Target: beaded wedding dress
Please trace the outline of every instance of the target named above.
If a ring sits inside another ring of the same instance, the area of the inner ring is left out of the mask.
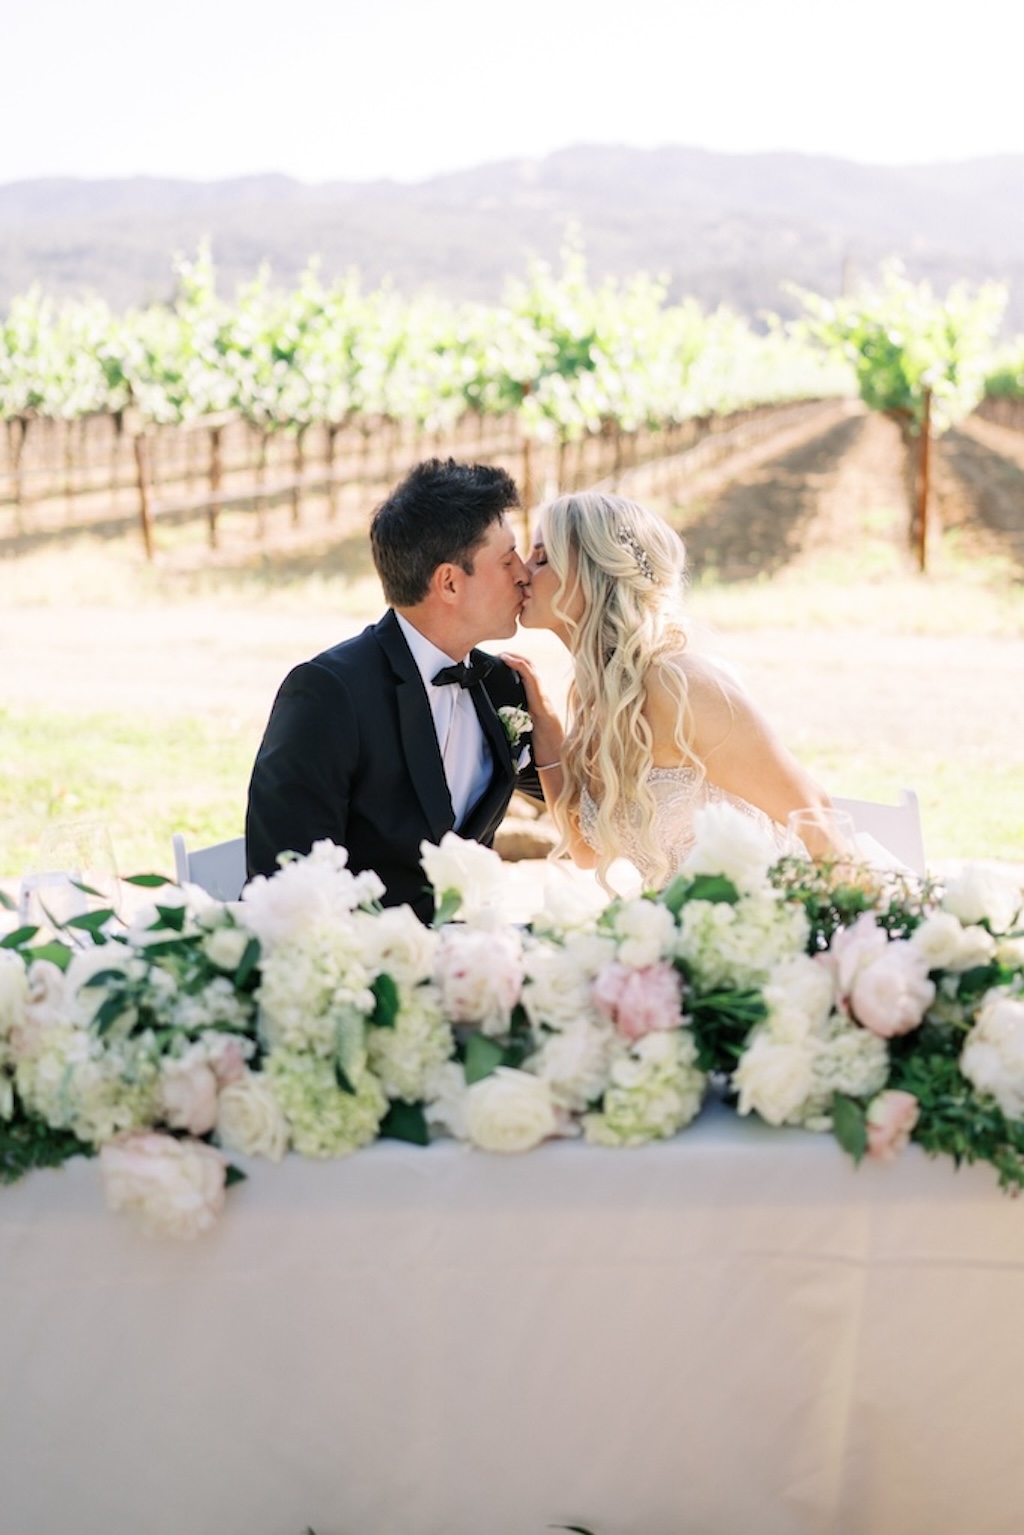
[[[726,803],[753,819],[783,851],[784,830],[756,807],[708,782],[694,767],[652,767],[648,782],[655,801],[654,840],[667,856],[671,870],[678,870],[695,841],[693,821],[696,811],[707,804]],[[628,808],[620,807],[617,825],[623,856],[633,863],[645,882],[655,880],[656,872],[639,843],[639,807],[632,803]],[[582,836],[591,847],[600,852],[597,836],[597,805],[585,787],[581,795],[579,821]]]

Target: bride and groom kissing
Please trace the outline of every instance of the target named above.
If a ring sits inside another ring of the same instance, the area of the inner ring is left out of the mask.
[[[409,904],[426,923],[434,916],[434,898],[420,866],[421,842],[438,843],[448,830],[490,846],[516,789],[546,801],[562,837],[558,850],[604,877],[615,858],[630,857],[648,886],[666,883],[691,845],[694,809],[711,800],[727,800],[770,828],[798,807],[827,808],[828,798],[801,768],[732,677],[689,649],[680,606],[685,549],[662,518],[631,500],[591,492],[559,498],[540,509],[530,556],[522,560],[508,516],[521,506],[515,483],[501,467],[433,459],[417,465],[375,511],[370,528],[371,553],[389,608],[378,622],[290,671],[279,689],[252,771],[246,820],[247,876],[273,873],[283,852],[307,853],[318,839],[347,847],[351,870],[373,869],[385,884],[384,904]],[[520,654],[488,655],[480,641],[512,638],[520,625],[553,630],[575,661],[566,723],[552,706],[534,666]],[[533,728],[520,741],[501,716],[526,708]]]

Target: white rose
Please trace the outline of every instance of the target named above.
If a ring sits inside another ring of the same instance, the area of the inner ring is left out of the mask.
[[[998,963],[1008,969],[1024,969],[1024,935],[1013,937],[1002,937],[996,940],[995,957]]]
[[[243,1155],[262,1156],[276,1162],[281,1160],[288,1148],[289,1133],[287,1120],[270,1083],[262,1075],[249,1073],[223,1088],[219,1099],[216,1122],[216,1138],[225,1148]]]
[[[556,873],[550,874],[545,883],[542,909],[534,916],[532,923],[534,931],[561,933],[585,928],[591,925],[596,917],[609,903],[609,896],[599,885],[586,883],[566,873],[559,873],[555,865]]]
[[[243,928],[231,926],[222,926],[214,929],[203,941],[202,947],[209,961],[219,969],[232,975],[238,969],[250,941],[250,934]]]
[[[949,881],[942,899],[942,907],[968,925],[986,921],[994,933],[1006,933],[1013,927],[1015,919],[1021,910],[1024,896],[1016,879],[1004,870],[975,863],[967,865]]]
[[[730,804],[722,802],[702,806],[694,815],[695,844],[684,861],[681,871],[687,874],[721,874],[731,881],[740,893],[752,893],[766,885],[768,869],[779,859],[779,849],[759,823]]]
[[[739,1093],[738,1113],[745,1115],[753,1111],[770,1124],[778,1126],[796,1118],[812,1091],[814,1084],[812,1051],[800,1044],[775,1041],[768,1032],[758,1032],[745,1050],[732,1076],[732,1083]]]
[[[362,943],[361,955],[369,971],[389,974],[398,985],[412,987],[431,976],[440,935],[420,921],[408,905],[387,908],[379,913],[357,913],[357,923]]]
[[[529,1150],[557,1132],[558,1126],[549,1083],[527,1073],[499,1067],[495,1072],[467,1088],[465,1110],[467,1131],[470,1141],[481,1149],[498,1152],[513,1152]]]
[[[108,1205],[114,1211],[138,1215],[149,1234],[187,1239],[195,1238],[214,1224],[224,1206],[226,1161],[222,1153],[203,1142],[179,1139],[155,1132],[146,1132],[127,1136],[102,1147],[98,1157]]]
[[[929,914],[907,940],[920,955],[928,971],[945,970],[960,972],[988,963],[995,952],[995,941],[985,928],[975,925],[964,926],[958,917],[949,911],[938,911]]]
[[[975,1024],[968,1036],[960,1057],[960,1069],[978,1091],[991,1094],[1007,1118],[1014,1120],[1024,1119],[1024,999],[991,992],[977,1015]]]

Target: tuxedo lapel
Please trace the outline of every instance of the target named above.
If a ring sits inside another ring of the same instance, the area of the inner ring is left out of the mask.
[[[489,783],[467,815],[460,831],[461,835],[472,838],[480,838],[486,835],[507,804],[516,774],[509,741],[486,688],[486,683],[478,683],[469,690],[480,723],[491,750],[494,767]]]
[[[454,826],[454,815],[430,707],[426,697],[421,677],[393,612],[388,612],[376,627],[377,638],[394,672],[400,737],[412,787],[419,801],[435,844]]]

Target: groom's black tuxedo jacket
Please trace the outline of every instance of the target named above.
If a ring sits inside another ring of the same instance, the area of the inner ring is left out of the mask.
[[[434,900],[419,860],[422,840],[436,843],[454,827],[454,815],[424,683],[392,610],[377,623],[291,671],[279,689],[253,769],[245,824],[248,876],[274,874],[281,851],[308,852],[316,840],[327,839],[347,848],[352,871],[375,870],[386,886],[385,905],[410,904],[425,922],[433,918]],[[539,799],[542,793],[531,762],[518,774],[516,760],[529,740],[512,749],[496,711],[503,704],[526,705],[520,678],[500,660],[482,683],[469,689],[495,764],[490,782],[458,833],[490,846],[516,786]]]

